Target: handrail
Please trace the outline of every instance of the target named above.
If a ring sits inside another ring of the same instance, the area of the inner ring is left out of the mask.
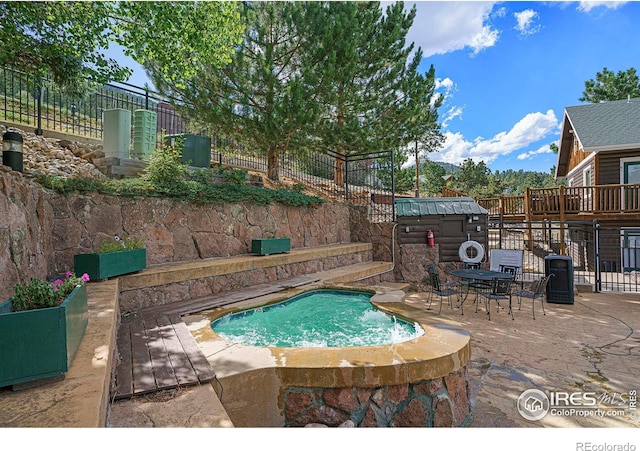
[[[479,205],[488,210],[490,216],[500,216],[504,218],[515,217],[534,219],[550,215],[563,218],[569,215],[586,214],[627,214],[631,213],[640,214],[640,184],[613,184],[578,187],[569,187],[561,186],[549,188],[527,188],[524,194],[512,196],[504,195],[497,197],[476,199]],[[464,194],[449,188],[443,188],[442,195],[446,197],[455,197],[464,196]]]

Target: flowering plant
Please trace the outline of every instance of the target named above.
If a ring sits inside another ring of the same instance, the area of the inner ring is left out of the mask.
[[[36,278],[31,278],[29,282],[24,282],[14,285],[15,294],[12,298],[12,311],[22,311],[53,307],[60,305],[76,286],[81,285],[89,281],[89,275],[85,273],[81,277],[77,277],[73,272],[68,271],[65,275],[64,279],[57,278],[51,282]]]

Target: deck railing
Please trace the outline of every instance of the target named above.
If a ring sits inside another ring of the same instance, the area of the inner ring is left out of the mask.
[[[480,206],[488,210],[490,216],[497,216],[536,220],[547,216],[551,216],[563,219],[568,216],[589,213],[601,215],[612,214],[640,214],[640,184],[618,184],[578,187],[527,188],[524,195],[476,199]],[[442,195],[446,197],[457,197],[459,192],[449,189],[443,189]]]

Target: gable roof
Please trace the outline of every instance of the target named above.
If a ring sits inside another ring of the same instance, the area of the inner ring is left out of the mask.
[[[561,177],[567,174],[567,167],[573,143],[573,133],[575,135],[585,152],[594,152],[640,148],[640,98],[630,99],[566,107],[563,120],[556,172],[556,177]]]
[[[465,214],[485,215],[490,212],[477,204],[473,198],[467,197],[445,197],[441,198],[411,198],[395,199],[397,216],[416,216],[439,215],[467,215]]]

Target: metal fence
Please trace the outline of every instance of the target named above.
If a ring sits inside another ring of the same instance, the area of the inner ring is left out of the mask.
[[[105,85],[95,89],[90,89],[81,97],[70,96],[57,89],[50,80],[34,77],[30,75],[4,66],[0,75],[0,91],[3,95],[0,105],[0,119],[20,125],[30,125],[36,134],[42,135],[44,129],[102,140],[103,132],[102,114],[105,110],[116,109],[130,110],[133,115],[136,110],[142,109],[157,112],[157,146],[161,145],[162,134],[180,134],[188,132],[189,122],[177,112],[168,100],[149,90],[124,83]]]
[[[103,112],[112,109],[123,109],[131,111],[133,117],[135,111],[142,109],[157,113],[156,147],[161,147],[163,134],[167,135],[192,133],[188,119],[180,115],[167,99],[152,91],[125,83],[110,84],[88,91],[83,97],[71,97],[56,89],[50,80],[37,78],[4,66],[0,75],[0,91],[2,95],[0,119],[19,125],[31,125],[36,134],[42,134],[44,129],[80,136],[103,139]],[[371,219],[376,222],[389,222],[394,220],[393,171],[393,152],[385,151],[345,156],[332,152],[323,153],[299,151],[294,154],[285,153],[280,156],[280,175],[289,178],[331,198],[344,200],[351,203],[369,206]],[[265,152],[255,151],[226,138],[212,137],[212,161],[226,165],[266,172],[267,160]],[[135,133],[132,126],[132,141]]]
[[[545,257],[556,254],[570,256],[573,269],[572,276],[575,284],[591,285],[597,292],[606,291],[640,292],[640,227],[605,227],[596,222],[555,222],[546,221],[527,223],[508,223],[494,222],[489,224],[489,254],[491,249],[520,249],[524,250],[523,275],[525,280],[531,280],[545,274]]]
[[[325,153],[300,151],[293,155],[289,153],[281,154],[279,160],[279,176],[300,184],[326,197],[368,207],[370,221],[376,222],[392,222],[395,217],[394,195],[392,188],[394,181],[394,164],[392,151],[385,151],[345,155],[329,151]],[[221,165],[227,165],[264,172],[267,172],[267,159],[264,152],[249,151],[245,149],[240,152],[228,143],[218,139],[212,139],[212,160]]]

